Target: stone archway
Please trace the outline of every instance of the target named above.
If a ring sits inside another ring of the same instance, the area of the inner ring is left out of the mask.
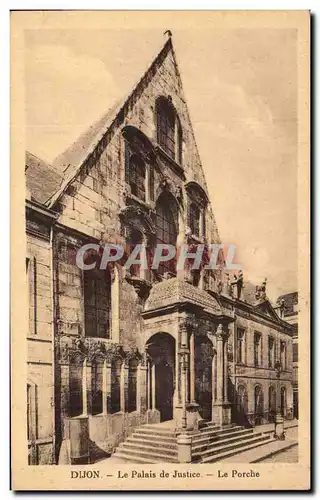
[[[151,370],[152,374],[150,387],[151,393],[150,397],[153,402],[152,404],[160,413],[160,420],[163,421],[171,420],[173,417],[173,399],[175,387],[175,340],[170,334],[161,332],[150,337],[146,345],[146,348],[151,360]]]

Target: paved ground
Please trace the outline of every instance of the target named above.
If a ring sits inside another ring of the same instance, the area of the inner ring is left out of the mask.
[[[271,457],[262,460],[258,463],[296,463],[299,461],[298,456],[298,445],[283,451],[281,451]]]

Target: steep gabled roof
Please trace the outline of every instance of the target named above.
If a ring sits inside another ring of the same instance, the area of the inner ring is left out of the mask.
[[[127,97],[113,107],[91,127],[63,153],[54,160],[54,165],[60,169],[67,168],[65,175],[64,181],[59,190],[50,200],[49,205],[51,207],[57,202],[65,190],[75,178],[78,174],[83,166],[103,140],[109,141],[115,129],[119,127],[128,111],[139,97],[139,92],[145,82],[152,78],[158,67],[171,49],[175,61],[174,52],[171,37],[169,37],[158,54],[149,66],[138,82],[133,88]]]
[[[27,151],[26,150],[25,161],[25,167],[26,183],[27,189],[30,193],[31,199],[43,204],[55,193],[57,192],[61,185],[63,180],[62,175],[53,166]]]
[[[65,177],[70,175],[70,173],[74,171],[78,165],[81,165],[88,155],[92,151],[112,122],[117,113],[120,109],[123,103],[122,100],[115,103],[106,113],[83,133],[63,152],[54,159],[53,166],[65,173]]]

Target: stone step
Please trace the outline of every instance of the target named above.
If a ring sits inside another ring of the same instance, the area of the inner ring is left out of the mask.
[[[208,438],[220,435],[222,436],[225,434],[237,432],[238,430],[242,430],[246,428],[240,426],[236,426],[232,428],[219,428],[216,430],[210,430],[202,431],[194,436],[194,442],[196,442],[205,438]],[[252,431],[254,430],[252,429],[247,429]]]
[[[122,460],[128,463],[143,464],[147,464],[158,463],[156,462],[148,459],[144,459],[140,457],[135,456],[130,453],[128,454],[124,452],[115,452],[112,456]]]
[[[167,429],[161,429],[160,427],[156,428],[152,428],[152,426],[148,427],[144,426],[140,426],[135,432],[137,432],[145,434],[152,434],[153,436],[168,437],[175,437],[176,435],[175,431],[174,431]]]
[[[206,457],[201,460],[201,463],[213,463],[218,461],[222,461],[227,458],[231,457],[236,456],[241,453],[273,442],[276,439],[267,435],[265,439],[259,442],[253,441],[251,440],[246,443],[242,442],[240,447],[235,450],[234,448],[230,450],[225,450],[210,456]]]
[[[160,442],[158,441],[153,440],[149,439],[145,439],[145,436],[141,437],[133,435],[129,438],[127,438],[126,442],[138,444],[136,445],[148,445],[149,447],[164,448],[173,449],[177,447],[177,444],[176,439],[172,440],[166,440],[162,439]]]
[[[192,450],[196,452],[206,448],[211,445],[217,443],[221,443],[222,439],[225,440],[225,439],[241,437],[242,436],[249,436],[253,434],[253,430],[251,429],[242,429],[242,430],[231,432],[221,435],[215,435],[210,438],[204,438],[201,440],[193,441],[192,446]]]
[[[200,454],[195,454],[195,458],[201,457],[201,462],[207,462],[209,458],[210,460],[221,453],[228,453],[229,451],[233,454],[237,454],[239,449],[246,445],[256,445],[263,444],[271,438],[262,434],[260,435],[253,435],[249,438],[245,436],[243,439],[239,438],[235,441],[229,442],[222,444],[222,442],[219,443],[219,446],[214,446],[208,449]]]
[[[147,461],[144,463],[177,463],[177,457],[166,453],[161,453],[157,451],[151,450],[150,451],[149,447],[147,451],[127,448],[120,448],[120,445],[116,450],[114,456],[120,458],[124,458],[124,454],[128,460],[135,463],[137,458]]]
[[[139,429],[135,431],[134,432],[131,436],[133,436],[137,437],[141,439],[145,438],[146,439],[150,439],[154,440],[156,438],[160,440],[164,440],[166,442],[171,442],[176,440],[176,435],[172,435],[160,434],[155,431],[156,432],[141,430]]]
[[[132,450],[133,452],[137,452],[144,451],[148,452],[150,451],[162,455],[177,456],[177,449],[162,447],[155,446],[155,444],[151,447],[147,444],[143,444],[132,442],[128,442],[128,440],[126,440],[126,441],[120,444],[118,448],[120,450],[125,450],[127,451]]]

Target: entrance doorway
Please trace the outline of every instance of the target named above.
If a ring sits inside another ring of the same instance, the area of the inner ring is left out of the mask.
[[[276,391],[274,386],[270,386],[269,389],[269,412],[268,416],[269,422],[273,422],[275,421],[276,411]]]
[[[263,423],[264,411],[264,402],[263,391],[261,386],[256,386],[254,390],[254,403],[255,421],[255,425],[260,425]]]
[[[163,421],[171,420],[173,417],[173,398],[175,387],[175,339],[170,335],[166,333],[157,333],[150,338],[147,344],[147,349],[152,361],[152,363],[155,367],[155,388],[151,387],[151,391],[155,390],[155,404],[156,408],[160,413],[160,420]]]

